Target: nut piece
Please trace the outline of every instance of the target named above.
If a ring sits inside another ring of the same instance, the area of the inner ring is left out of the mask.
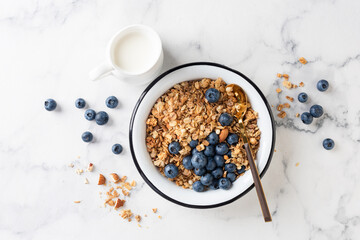
[[[120,177],[115,173],[111,173],[110,176],[113,182],[116,183],[120,181]]]
[[[89,163],[87,170],[87,171],[92,172],[93,170],[93,164],[91,163]]]
[[[102,185],[105,184],[106,178],[101,174],[99,174],[99,176],[98,185]]]
[[[277,88],[276,91],[278,93],[280,93],[282,90],[279,88]]]
[[[118,198],[115,203],[114,208],[115,209],[119,208],[123,206],[125,202],[125,200],[122,200]]]
[[[229,133],[229,131],[226,127],[225,129],[221,130],[219,137],[219,141],[221,144],[221,142],[225,141]]]
[[[301,57],[300,59],[299,57],[299,62],[303,64],[306,64],[307,62],[307,60],[305,58]]]

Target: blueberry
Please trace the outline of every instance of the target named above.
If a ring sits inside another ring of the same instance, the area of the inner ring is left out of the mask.
[[[82,136],[82,140],[85,142],[91,142],[93,139],[93,134],[91,132],[87,131],[83,133]]]
[[[103,125],[107,123],[109,119],[109,117],[107,113],[103,111],[101,111],[97,113],[95,117],[95,120],[98,125]]]
[[[192,187],[194,191],[199,192],[203,192],[205,189],[204,185],[199,181],[197,181],[193,183]]]
[[[214,178],[218,179],[222,177],[223,175],[223,169],[219,167],[217,168],[211,172]]]
[[[221,125],[224,126],[230,126],[233,120],[233,118],[230,114],[226,113],[222,113],[219,118],[218,120]]]
[[[198,144],[199,141],[197,140],[191,140],[189,144],[189,145],[191,148],[195,148]]]
[[[191,162],[194,168],[204,168],[207,164],[207,157],[201,152],[197,152],[199,153],[195,153],[192,157]]]
[[[231,145],[236,145],[238,143],[239,139],[238,135],[234,133],[230,133],[226,139],[227,143]]]
[[[333,148],[335,144],[333,140],[329,138],[327,138],[323,140],[323,146],[326,150],[330,150],[333,149]]]
[[[214,158],[210,157],[208,157],[208,161],[206,166],[206,170],[210,171],[214,170],[217,166],[215,161]]]
[[[170,153],[176,155],[174,154],[178,154],[181,148],[180,143],[175,141],[171,142],[168,146],[168,149]]]
[[[227,178],[221,178],[219,181],[219,187],[222,189],[226,190],[230,189],[231,185],[232,185],[230,180]]]
[[[308,95],[306,93],[302,92],[298,95],[298,101],[303,103],[307,101],[308,99]]]
[[[121,144],[114,144],[112,147],[112,152],[115,154],[120,154],[123,150],[123,148]]]
[[[44,103],[45,109],[48,111],[52,111],[56,109],[57,105],[56,101],[52,99],[47,99]]]
[[[211,145],[217,145],[215,144],[219,143],[219,136],[214,132],[212,132],[208,135],[207,140]]]
[[[214,158],[214,160],[216,164],[218,167],[223,167],[224,165],[224,161],[225,163],[224,157],[220,155],[215,155]]]
[[[211,184],[212,184],[214,178],[213,178],[212,174],[208,173],[207,173],[201,177],[200,181],[203,185],[208,186]]]
[[[219,179],[214,179],[212,183],[209,187],[211,188],[209,189],[215,190],[219,189]]]
[[[312,115],[308,112],[305,112],[301,114],[301,119],[304,124],[311,124],[313,120],[313,119]]]
[[[110,108],[116,108],[118,105],[118,100],[115,96],[111,96],[107,98],[105,102],[107,107]]]
[[[202,151],[199,152],[195,147],[191,152],[193,156],[194,155],[197,153],[204,152]]]
[[[327,90],[329,86],[329,85],[328,81],[324,80],[320,80],[320,82],[319,80],[317,84],[317,88],[319,91],[323,91],[322,92]]]
[[[245,166],[244,165],[239,169],[237,169],[237,173],[240,174],[244,173],[245,171]]]
[[[323,108],[319,105],[313,105],[310,109],[310,113],[314,118],[318,118],[322,116],[323,114]]]
[[[173,164],[169,164],[165,166],[164,171],[166,177],[171,178],[175,178],[178,174],[178,168]]]
[[[215,155],[215,147],[213,145],[209,145],[208,147],[207,145],[204,151],[204,154],[209,157],[211,157]]]
[[[209,88],[205,93],[205,97],[208,101],[210,103],[214,103],[218,101],[220,97],[220,93],[217,89],[213,88]]]
[[[84,114],[85,118],[86,119],[90,121],[95,119],[96,113],[95,111],[91,109],[87,109]]]
[[[232,154],[230,149],[226,154],[229,158],[232,158]]]
[[[205,168],[196,168],[195,167],[194,172],[197,176],[203,176],[207,172]]]
[[[224,170],[228,172],[232,172],[231,173],[235,172],[237,168],[236,169],[236,165],[232,163],[229,163],[225,165]]]
[[[182,163],[185,169],[192,170],[193,168],[191,161],[192,156],[190,155],[185,157],[184,157],[182,161]]]
[[[231,172],[228,172],[226,176],[231,182],[234,182],[236,179],[236,174]]]
[[[81,98],[78,98],[75,102],[75,106],[80,109],[84,108],[86,104],[85,100]]]
[[[219,155],[225,155],[228,151],[229,149],[226,143],[222,142],[224,143],[221,143],[217,144],[215,150],[216,148],[216,154]]]

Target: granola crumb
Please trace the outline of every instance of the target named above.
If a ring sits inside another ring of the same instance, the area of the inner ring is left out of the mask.
[[[274,149],[274,153],[275,152],[278,150]]]
[[[162,216],[159,215],[158,218],[161,219],[162,219]]]
[[[80,203],[82,201],[74,201],[74,203]]]
[[[296,117],[299,117],[301,115],[298,113],[297,112]]]
[[[68,167],[73,168],[74,166],[73,162],[72,164],[71,162],[68,166]]]
[[[138,227],[142,227],[141,226],[138,222],[137,226],[138,224]]]
[[[277,88],[276,91],[278,93],[280,93],[282,90],[279,88]]]
[[[299,162],[297,162],[295,166],[298,167],[299,166]]]
[[[132,218],[133,214],[130,209],[124,209],[124,211],[123,209],[119,215],[124,219],[127,219],[130,223],[131,219],[131,216]]]
[[[295,101],[294,100],[294,98],[289,96],[286,96],[286,100],[287,99],[291,102]]]
[[[283,104],[279,104],[277,107],[278,112],[279,111],[282,111],[283,107],[284,107]]]
[[[271,107],[274,107],[274,105],[271,105]]]
[[[284,74],[282,75],[286,81],[289,79],[289,75],[288,74]]]
[[[285,108],[290,108],[290,104],[288,103],[284,103],[283,106]]]
[[[87,178],[85,178],[84,183],[85,184],[89,184],[89,182]]]
[[[88,172],[92,172],[93,170],[94,165],[91,163],[89,163],[88,166],[87,170]]]
[[[152,210],[154,214],[155,213],[157,212],[157,208],[153,208]]]
[[[301,81],[299,84],[300,87],[303,87],[304,85],[303,81],[302,83]]]
[[[145,214],[144,217],[147,217],[147,214]]]
[[[303,64],[306,64],[307,62],[307,61],[304,57],[300,57],[302,58],[299,58],[299,62]]]
[[[83,173],[83,170],[81,169],[77,169],[76,172],[79,176],[80,175]]]
[[[284,80],[282,83],[284,87],[285,87],[289,89],[293,88],[292,87],[292,83],[288,81]]]
[[[278,114],[277,115],[278,117],[283,119],[284,118],[286,117],[286,112],[282,111]]]
[[[277,77],[280,78],[282,77],[282,74],[278,73],[277,72]]]
[[[131,182],[131,186],[134,187],[136,186],[136,181],[134,180]]]
[[[135,218],[136,221],[139,222],[141,221],[141,216],[140,215],[136,215]]]
[[[77,156],[78,159],[80,159],[80,156]]]

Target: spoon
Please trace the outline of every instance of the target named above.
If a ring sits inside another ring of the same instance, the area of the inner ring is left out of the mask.
[[[240,133],[244,143],[243,147],[244,147],[246,152],[247,158],[249,162],[252,175],[257,194],[260,204],[264,218],[265,222],[271,222],[272,220],[271,216],[266,199],[261,182],[257,167],[256,167],[248,140],[243,123],[243,118],[247,111],[247,96],[243,89],[239,86],[235,84],[231,84],[227,87],[232,87],[235,95],[238,101],[235,105],[236,111],[235,115],[238,120],[239,126],[240,124],[240,129],[238,129]]]

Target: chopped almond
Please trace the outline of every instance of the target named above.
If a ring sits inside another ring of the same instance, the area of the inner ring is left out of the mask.
[[[115,173],[111,173],[110,176],[113,182],[116,183],[120,181],[120,177]]]
[[[98,185],[102,185],[105,184],[106,180],[106,178],[101,174],[99,174],[99,176]]]
[[[221,130],[219,137],[219,141],[220,143],[225,141],[229,133],[229,131],[226,127],[225,129]]]

